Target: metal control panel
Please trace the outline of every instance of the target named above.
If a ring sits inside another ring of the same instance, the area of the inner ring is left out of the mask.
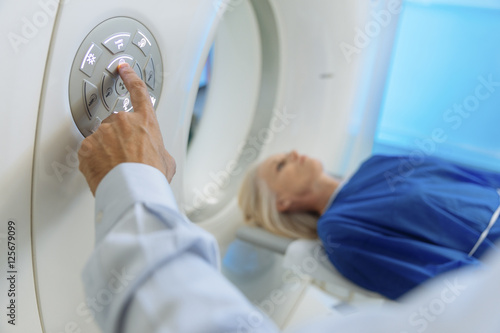
[[[133,112],[133,106],[130,99],[130,95],[118,74],[117,66],[126,61],[146,84],[154,107],[156,109],[163,83],[163,65],[159,48],[151,32],[142,23],[127,17],[115,17],[102,22],[89,33],[78,49],[71,70],[69,85],[69,98],[72,115],[79,130],[86,137],[92,134],[99,126],[103,120],[113,113],[122,112]]]

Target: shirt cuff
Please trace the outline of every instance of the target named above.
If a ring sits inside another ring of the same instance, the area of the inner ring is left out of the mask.
[[[106,175],[98,186],[95,197],[96,245],[100,242],[123,214],[135,204],[139,203],[156,204],[178,211],[178,207],[175,198],[165,175],[156,168],[145,164],[135,163],[122,163],[115,167]]]

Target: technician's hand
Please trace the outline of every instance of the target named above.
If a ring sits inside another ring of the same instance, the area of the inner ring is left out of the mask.
[[[134,112],[130,113],[122,112],[112,115],[103,121],[95,133],[86,138],[82,143],[78,154],[80,163],[79,167],[86,179],[91,190],[94,195],[99,184],[106,174],[119,164],[128,162],[141,163],[152,166],[160,170],[170,182],[176,171],[175,161],[165,148],[157,119],[146,86],[127,63],[119,65],[119,72],[130,94]]]

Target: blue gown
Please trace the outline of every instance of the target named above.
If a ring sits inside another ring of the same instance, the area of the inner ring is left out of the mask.
[[[422,161],[400,156],[373,156],[365,162],[349,181],[340,190],[330,206],[318,221],[318,234],[332,263],[341,274],[358,285],[381,294],[391,299],[395,299],[425,281],[439,274],[467,265],[480,265],[479,258],[490,249],[498,250],[493,244],[500,236],[500,222],[494,224],[487,236],[472,256],[468,256],[483,232],[487,228],[500,204],[499,190],[500,186],[500,174],[469,169],[435,158],[426,158]]]

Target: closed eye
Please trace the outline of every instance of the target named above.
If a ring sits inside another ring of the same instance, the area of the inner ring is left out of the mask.
[[[282,169],[285,164],[285,160],[280,161],[277,165],[276,170],[279,171]]]

